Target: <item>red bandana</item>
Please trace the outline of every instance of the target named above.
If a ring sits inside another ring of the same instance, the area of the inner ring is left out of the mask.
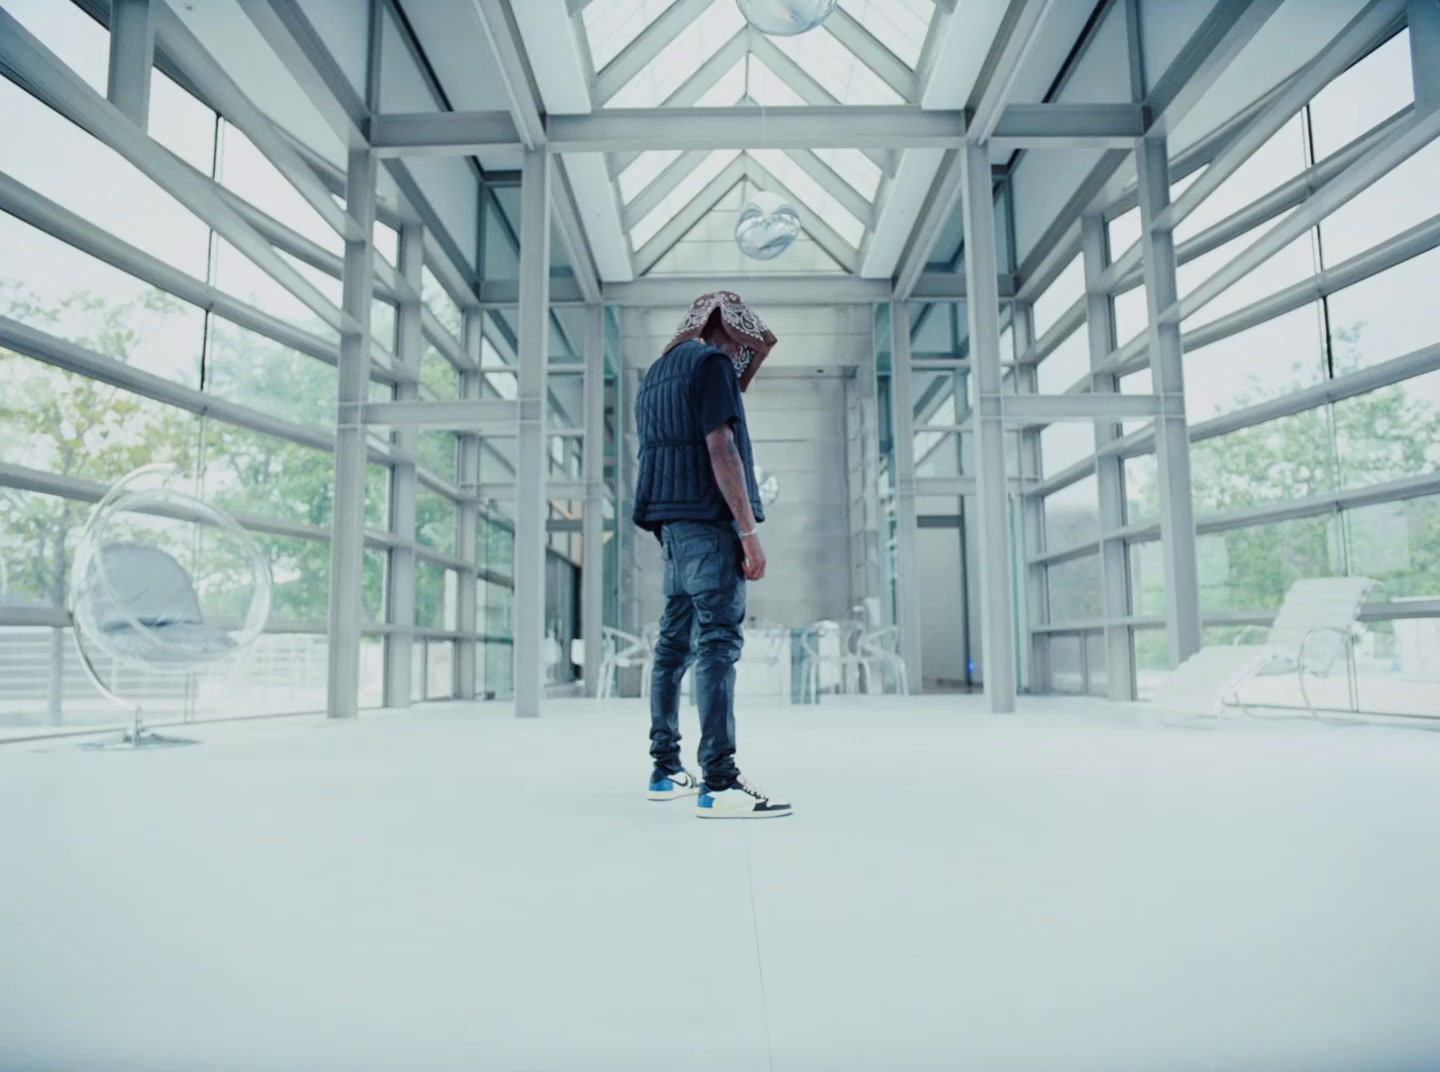
[[[675,337],[666,348],[666,353],[685,342],[702,338],[712,326],[718,328],[718,347],[729,354],[740,378],[741,391],[745,390],[778,340],[760,318],[734,292],[720,291],[697,298]]]

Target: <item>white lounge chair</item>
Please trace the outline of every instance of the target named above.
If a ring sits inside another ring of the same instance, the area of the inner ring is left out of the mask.
[[[1236,695],[1241,682],[1250,677],[1294,673],[1308,714],[1319,717],[1306,686],[1306,676],[1327,677],[1345,655],[1352,640],[1353,627],[1366,598],[1377,582],[1367,577],[1332,577],[1299,580],[1290,587],[1264,642],[1255,646],[1241,643],[1250,630],[1243,631],[1233,646],[1204,648],[1182,664],[1159,690],[1153,702],[1165,709],[1167,724],[1190,724],[1170,719],[1168,712],[1219,719],[1230,706],[1247,710]]]

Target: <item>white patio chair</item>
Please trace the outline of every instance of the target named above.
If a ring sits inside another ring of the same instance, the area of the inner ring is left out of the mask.
[[[653,658],[653,647],[644,637],[626,633],[608,626],[602,629],[604,648],[598,678],[597,699],[611,699],[615,693],[616,676],[619,671],[638,668],[642,670],[642,683],[648,675],[648,668]]]
[[[1170,708],[1179,705],[1195,715],[1197,705],[1218,719],[1228,707],[1237,707],[1254,716],[1237,697],[1239,685],[1249,676],[1269,676],[1294,673],[1308,716],[1320,717],[1306,686],[1306,676],[1326,678],[1347,653],[1353,638],[1353,628],[1367,595],[1378,583],[1367,577],[1306,578],[1292,584],[1262,645],[1241,644],[1251,630],[1242,631],[1231,648],[1204,648],[1174,672],[1154,699]],[[1214,654],[1228,649],[1232,655]]]
[[[897,695],[906,696],[910,695],[907,665],[899,650],[900,632],[898,626],[892,626],[864,634],[859,640],[859,656],[868,667],[878,666],[881,692],[885,691],[886,671],[894,678]],[[874,680],[873,675],[867,675],[870,681]]]
[[[777,695],[784,699],[790,695],[790,629],[775,622],[758,621],[746,625],[744,632],[745,650],[758,665],[763,666],[773,678]]]
[[[822,690],[825,669],[832,667],[836,674],[837,692],[844,693],[850,692],[851,670],[858,688],[868,692],[869,678],[869,667],[858,654],[855,646],[861,631],[859,623],[843,623],[832,621],[821,621],[808,626],[800,636],[804,658],[802,668],[802,702],[816,703]]]

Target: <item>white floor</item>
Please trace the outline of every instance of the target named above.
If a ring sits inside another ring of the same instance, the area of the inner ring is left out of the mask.
[[[795,818],[761,823],[697,823],[690,803],[646,803],[645,714],[636,703],[557,702],[540,722],[518,722],[497,706],[450,705],[332,725],[314,718],[194,727],[202,746],[142,755],[86,752],[68,740],[0,746],[0,1070],[283,1070],[648,1070],[956,1070],[1072,1072],[1419,1070],[1440,1068],[1440,732],[1385,728],[1237,722],[1213,733],[1160,729],[1146,715],[1085,700],[1027,701],[1018,716],[988,717],[975,697],[741,711],[741,760],[759,783],[794,797]]]

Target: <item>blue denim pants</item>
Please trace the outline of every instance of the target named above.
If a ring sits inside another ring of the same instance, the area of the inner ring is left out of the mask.
[[[737,779],[734,709],[735,666],[744,645],[741,630],[746,608],[746,583],[741,570],[743,551],[734,523],[672,522],[662,528],[666,604],[655,653],[651,685],[651,753],[656,770],[674,773],[681,768],[678,716],[681,679],[692,662],[695,667],[695,686],[701,725],[701,739],[698,760],[709,788],[726,789]]]

